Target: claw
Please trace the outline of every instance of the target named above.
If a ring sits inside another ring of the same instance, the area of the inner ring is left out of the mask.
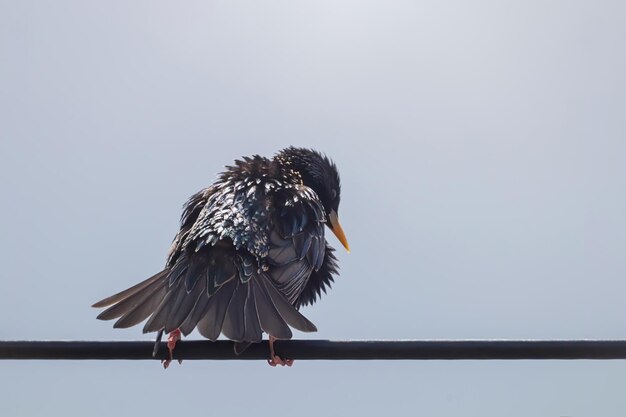
[[[168,368],[173,359],[173,352],[178,341],[181,340],[181,333],[179,329],[177,329],[168,334],[167,346],[169,353],[169,359],[161,361],[165,370]],[[182,359],[179,359],[178,362],[180,364],[182,363]]]
[[[273,367],[275,367],[278,365],[291,367],[293,364],[294,360],[290,359],[283,359],[276,355],[272,357],[273,358],[267,360],[268,364]]]
[[[274,343],[277,339],[271,335],[269,338],[270,355],[270,359],[267,361],[270,366],[275,367],[278,365],[291,367],[295,361],[292,359],[283,359],[276,354],[274,348]]]

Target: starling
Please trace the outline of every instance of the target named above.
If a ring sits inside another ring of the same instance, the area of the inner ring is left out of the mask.
[[[261,342],[263,333],[268,333],[270,342],[270,365],[291,365],[291,361],[282,359],[274,354],[273,343],[275,339],[291,339],[293,328],[306,332],[316,332],[316,326],[298,311],[301,306],[311,304],[330,286],[338,272],[337,257],[325,238],[325,225],[333,232],[349,252],[347,240],[338,220],[338,209],[340,201],[340,180],[336,165],[324,155],[311,149],[289,147],[279,152],[271,159],[256,155],[238,160],[219,175],[215,183],[192,196],[184,207],[180,223],[180,230],[174,239],[164,269],[145,281],[96,303],[94,307],[109,307],[97,317],[102,320],[117,319],[114,328],[128,328],[148,319],[143,328],[143,333],[158,332],[157,342],[164,332],[169,334],[168,345],[171,360],[174,347],[181,334],[187,335],[197,328],[201,335],[213,341],[221,334],[235,342],[235,353],[239,354],[252,343]]]

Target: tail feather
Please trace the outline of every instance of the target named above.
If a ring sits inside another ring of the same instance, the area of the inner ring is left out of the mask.
[[[245,330],[244,341],[259,342],[262,340],[262,330],[260,326],[259,320],[256,308],[256,302],[253,290],[252,285],[258,285],[255,283],[247,286],[248,295],[244,309],[245,325]]]
[[[222,333],[229,339],[235,341],[243,341],[245,336],[245,306],[248,295],[248,285],[242,284],[238,281],[237,287],[233,294],[231,301],[229,305],[222,329]]]
[[[213,341],[217,340],[222,330],[227,310],[233,296],[237,284],[237,280],[232,280],[220,288],[209,300],[206,310],[197,323],[197,328],[201,335]]]
[[[166,294],[167,290],[166,280],[164,280],[162,285],[145,299],[145,300],[123,315],[114,325],[115,328],[126,328],[131,327],[140,323],[150,316],[158,306],[161,301]]]
[[[152,316],[148,320],[144,326],[143,333],[147,333],[154,332],[164,329],[164,323],[170,311],[178,291],[170,289],[161,301]]]
[[[165,323],[165,329],[173,329],[180,328],[182,324],[191,313],[197,304],[201,297],[205,296],[206,286],[206,280],[199,280],[192,287],[190,292],[185,295],[177,306],[175,307]],[[186,283],[181,283],[180,285],[185,287],[185,291],[187,291]]]
[[[122,316],[147,299],[152,296],[152,294],[165,284],[166,271],[162,271],[143,283],[149,283],[129,293],[127,293],[125,297],[121,297],[117,302],[105,310],[97,316],[97,319],[104,320],[111,320]]]
[[[189,266],[196,260],[183,257],[178,259],[190,265],[175,265],[126,290],[98,302],[94,306],[109,307],[97,317],[103,320],[118,319],[113,327],[124,328],[133,326],[147,319],[143,329],[144,333],[161,331],[170,332],[178,328],[186,336],[197,328],[201,335],[214,341],[223,333],[226,337],[239,343],[236,349],[240,354],[251,343],[260,342],[264,332],[279,339],[290,339],[293,334],[290,327],[306,332],[317,331],[316,327],[297,310],[278,289],[270,276],[263,272],[241,267],[237,263],[239,258],[227,258],[223,256],[213,262],[198,263],[202,268]],[[217,268],[218,262],[234,262]]]
[[[191,333],[196,327],[200,319],[204,316],[206,311],[208,307],[209,302],[212,298],[205,296],[201,295],[194,306],[192,310],[188,315],[179,328],[185,336]]]
[[[300,313],[296,310],[294,306],[289,303],[278,291],[271,282],[268,282],[269,278],[262,275],[262,279],[260,280],[270,297],[276,308],[284,320],[291,326],[303,332],[313,332],[317,331],[316,326]]]
[[[254,280],[250,280],[255,282],[252,287],[255,296],[257,316],[258,316],[262,330],[275,337],[281,339],[289,339],[293,336],[291,330],[282,318],[271,299],[262,285]]]
[[[100,308],[109,306],[118,302],[142,290],[149,285],[156,281],[160,280],[163,276],[164,273],[167,273],[167,269],[159,272],[151,277],[125,290],[104,299],[92,305],[92,307],[96,308]]]

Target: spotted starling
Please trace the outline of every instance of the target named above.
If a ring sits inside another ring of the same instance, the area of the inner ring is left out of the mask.
[[[252,343],[261,342],[264,331],[270,336],[271,364],[290,364],[273,353],[273,340],[292,338],[291,327],[304,332],[317,331],[316,327],[298,311],[301,306],[314,303],[333,281],[338,269],[334,250],[325,239],[325,225],[333,232],[349,252],[347,240],[338,220],[338,209],[340,201],[340,180],[336,165],[325,156],[314,150],[290,147],[279,152],[271,159],[259,156],[245,157],[226,169],[214,184],[193,195],[183,208],[179,231],[174,240],[164,269],[141,283],[96,303],[93,307],[109,307],[97,317],[102,320],[117,319],[114,328],[127,328],[148,319],[143,329],[143,333],[158,332],[158,341],[163,333],[170,333],[168,346],[171,353],[181,333],[187,335],[197,328],[200,334],[214,342],[221,334],[235,342],[235,352],[239,354]]]

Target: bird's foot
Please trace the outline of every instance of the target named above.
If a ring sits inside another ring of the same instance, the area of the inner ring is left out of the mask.
[[[278,365],[291,367],[293,364],[294,360],[292,359],[283,359],[278,356],[275,355],[267,361],[270,366],[275,367]]]
[[[292,359],[283,359],[276,354],[274,348],[274,343],[277,339],[271,335],[269,338],[270,355],[270,359],[268,359],[268,364],[273,367],[275,367],[278,365],[291,367],[295,361]]]
[[[165,370],[168,368],[173,359],[173,352],[178,341],[181,340],[181,333],[179,329],[177,329],[169,333],[167,342],[167,346],[169,353],[169,359],[161,361]],[[179,359],[178,361],[180,365],[183,360]]]

